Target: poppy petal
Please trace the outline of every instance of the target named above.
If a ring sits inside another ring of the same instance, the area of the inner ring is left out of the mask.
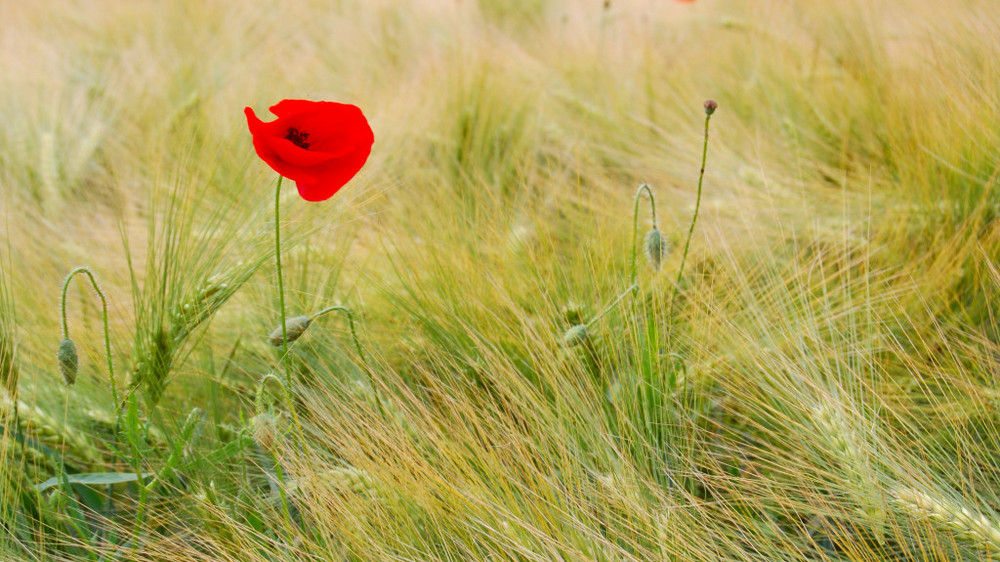
[[[285,138],[276,138],[269,144],[278,157],[290,165],[304,167],[310,167],[319,165],[340,157],[349,152],[352,147],[348,147],[340,153],[336,152],[322,152],[301,148]]]
[[[294,99],[285,99],[274,105],[268,109],[279,118],[283,117],[307,114],[312,112],[321,111],[322,105],[334,102],[318,102],[306,100]]]

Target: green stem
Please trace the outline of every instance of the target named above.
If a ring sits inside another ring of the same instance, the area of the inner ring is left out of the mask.
[[[143,474],[138,469],[137,474],[137,484],[139,491],[139,497],[136,517],[133,528],[133,542],[132,547],[133,551],[139,550],[140,546],[142,526],[145,519],[148,500],[149,496],[149,492],[146,486]]]
[[[127,409],[124,418],[126,442],[131,452],[129,461],[133,471],[136,475],[136,483],[139,492],[138,503],[135,518],[133,522],[133,534],[131,547],[134,553],[140,548],[142,524],[145,518],[148,499],[148,491],[146,487],[146,480],[142,470],[143,462],[143,449],[140,443],[143,439],[139,420],[137,394],[131,391],[126,395]]]
[[[345,313],[349,322],[349,327],[355,346],[360,358],[367,364],[368,361],[361,345],[355,329],[354,317],[351,310],[343,306],[332,306],[323,309],[309,317],[311,322],[312,321],[321,316],[330,312],[337,311]]]
[[[85,273],[89,279],[94,290],[101,300],[105,348],[111,393],[115,406],[115,419],[118,419],[120,406],[114,372],[113,361],[111,351],[108,308],[106,299],[91,271],[86,267],[77,267],[69,273],[63,284],[60,305],[63,339],[69,338],[66,305],[66,299],[69,284],[73,277],[79,273]]]
[[[655,198],[648,184],[643,183],[639,186],[634,197],[633,231],[632,250],[630,264],[631,278],[631,282],[638,290],[637,281],[637,249],[638,227],[639,201],[640,195],[644,190],[648,194],[650,201],[653,229],[657,228],[655,205]]]
[[[279,460],[276,454],[269,451],[273,465],[275,477],[278,483],[277,486],[282,513],[286,524],[290,529],[293,523],[290,510],[285,488],[286,484]]]
[[[672,327],[673,321],[672,311],[674,302],[679,289],[683,274],[685,264],[699,211],[707,156],[707,150],[709,134],[709,124],[712,113],[707,113],[704,128],[704,138],[702,159],[698,184],[696,201],[696,205],[689,228],[676,280],[673,288],[668,306],[668,339]]]
[[[283,362],[288,351],[287,330],[285,312],[284,294],[281,261],[280,230],[280,216],[279,212],[280,204],[280,192],[283,176],[279,175],[275,192],[275,205],[274,209],[275,229],[275,251],[276,267],[278,286],[278,293],[280,322],[282,333],[282,354],[280,362]],[[291,373],[286,369],[286,381],[290,389],[291,381]]]
[[[622,299],[638,290],[638,284],[633,284],[622,293],[601,312],[589,321],[587,322],[586,327],[589,328],[613,309],[620,303]]]

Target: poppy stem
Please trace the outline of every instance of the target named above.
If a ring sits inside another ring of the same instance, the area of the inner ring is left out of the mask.
[[[668,304],[668,314],[667,337],[669,343],[672,330],[673,322],[673,312],[674,302],[678,294],[682,280],[684,268],[689,249],[699,212],[702,195],[702,189],[706,163],[709,134],[709,125],[711,116],[716,107],[709,108],[709,102],[706,102],[706,117],[704,127],[704,133],[703,150],[697,190],[696,203],[689,228],[676,278]]]
[[[281,261],[280,228],[280,215],[279,211],[280,203],[280,192],[283,176],[279,175],[275,192],[275,206],[274,210],[275,224],[275,250],[276,268],[278,287],[278,294],[280,322],[282,337],[282,354],[279,362],[283,362],[288,351],[287,329],[285,312],[284,295]],[[287,385],[291,386],[290,373],[286,371]]]

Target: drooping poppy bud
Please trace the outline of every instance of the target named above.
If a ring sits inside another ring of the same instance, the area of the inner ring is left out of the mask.
[[[645,250],[646,256],[654,270],[659,271],[661,265],[662,259],[666,252],[666,242],[663,237],[661,232],[657,229],[652,229],[647,234],[645,242]]]
[[[299,316],[286,320],[287,343],[295,342],[302,335],[312,322],[311,318],[307,316]],[[278,347],[282,346],[282,329],[280,325],[270,334],[269,339],[272,345]]]
[[[280,434],[277,417],[270,413],[261,413],[251,418],[249,426],[252,437],[262,449],[270,451],[274,445]]]
[[[64,338],[60,343],[58,348],[57,355],[60,371],[67,385],[67,386],[74,385],[78,371],[78,357],[76,347],[73,341],[68,338]]]

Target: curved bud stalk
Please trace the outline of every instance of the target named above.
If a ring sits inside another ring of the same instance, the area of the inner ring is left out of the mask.
[[[652,222],[652,229],[647,235],[647,256],[648,254],[648,241],[651,235],[655,232],[657,237],[661,238],[658,231],[655,204],[655,198],[651,189],[648,184],[644,183],[639,186],[634,197],[633,228],[632,251],[630,261],[630,279],[633,286],[638,290],[637,281],[638,227],[638,220],[640,196],[645,192],[649,197]],[[657,271],[659,268],[660,257],[654,262],[651,258],[650,262]]]
[[[279,386],[287,408],[297,431],[295,437],[297,442],[303,432],[291,391],[284,380],[273,373],[267,373],[261,377],[257,387],[255,402],[257,415],[251,420],[250,425],[251,434],[257,439],[259,431],[265,431],[267,424],[276,426],[277,418],[265,406],[264,399],[268,381],[273,381]],[[272,432],[266,434],[273,437],[276,433]]]
[[[115,419],[117,419],[120,411],[120,405],[111,351],[108,308],[106,299],[93,274],[88,267],[78,267],[71,271],[67,276],[63,284],[60,302],[60,309],[62,324],[62,337],[57,354],[61,373],[68,386],[75,382],[78,366],[78,362],[75,344],[69,337],[66,307],[66,300],[69,283],[77,274],[82,273],[88,277],[95,292],[101,300],[105,350],[108,372],[108,379],[114,405]]]
[[[332,306],[323,309],[310,317],[311,321],[321,316],[330,312],[336,311],[344,313],[347,316],[352,337],[354,341],[356,349],[360,358],[367,363],[367,359],[359,340],[355,329],[354,316],[349,308],[342,306]]]

